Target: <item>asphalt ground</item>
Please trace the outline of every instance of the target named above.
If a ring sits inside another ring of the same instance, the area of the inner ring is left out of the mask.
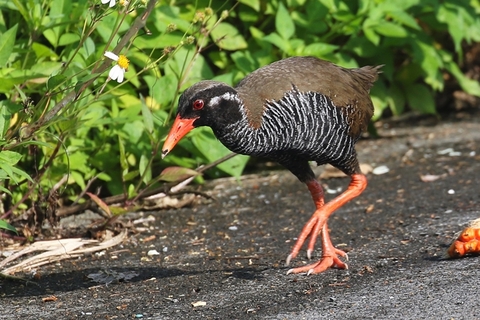
[[[336,212],[329,221],[333,243],[349,253],[348,270],[331,269],[319,275],[286,275],[285,259],[303,225],[313,212],[314,207],[306,188],[288,172],[280,170],[246,176],[239,180],[223,179],[192,188],[211,194],[215,200],[200,197],[192,207],[128,215],[130,219],[148,218],[123,244],[104,252],[41,267],[37,285],[4,279],[0,280],[0,319],[335,319],[480,319],[480,302],[478,296],[480,280],[479,257],[445,260],[443,256],[456,235],[472,220],[480,217],[480,116],[479,112],[458,114],[441,120],[430,118],[385,123],[380,130],[381,138],[361,140],[357,145],[360,161],[375,168],[386,166],[389,171],[381,175],[368,173],[369,186],[362,195]],[[323,179],[328,201],[348,185],[349,178]],[[116,281],[95,282],[90,278],[97,273],[111,274]],[[298,266],[308,262],[303,251],[292,264]],[[121,280],[121,274],[136,275],[128,280]],[[48,296],[55,296],[56,301],[42,302]]]

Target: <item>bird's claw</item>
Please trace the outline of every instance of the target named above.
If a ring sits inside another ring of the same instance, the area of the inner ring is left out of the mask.
[[[307,257],[310,261],[311,260],[313,251],[312,249],[307,249]]]
[[[289,254],[286,260],[286,261],[285,265],[288,266],[289,266],[290,263],[292,259],[293,259],[292,254]]]
[[[321,260],[312,264],[300,267],[290,269],[287,271],[287,275],[290,274],[306,273],[307,275],[316,274],[323,272],[328,269],[334,267],[342,269],[348,269],[348,265],[339,259],[337,255],[338,254],[346,258],[346,253],[340,250],[335,249],[335,254],[331,255],[324,255]],[[340,251],[344,254],[343,255],[338,252]]]

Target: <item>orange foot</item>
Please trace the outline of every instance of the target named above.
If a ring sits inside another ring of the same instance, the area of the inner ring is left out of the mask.
[[[323,272],[330,268],[335,267],[342,269],[348,269],[347,264],[340,260],[338,256],[344,257],[348,261],[348,257],[345,252],[334,247],[329,236],[326,222],[322,228],[322,258],[318,261],[314,263],[305,266],[294,268],[288,270],[287,274],[307,273],[307,275],[316,274]],[[293,258],[297,255],[298,251],[296,252],[295,248],[302,246],[305,239],[299,238],[292,252],[288,257],[286,262],[287,266]],[[311,258],[311,254],[313,250],[313,246],[309,246],[307,253],[309,259]],[[313,244],[317,238],[312,234],[311,241],[313,237]],[[309,242],[312,244],[312,241]]]
[[[286,274],[307,272],[308,275],[320,273],[332,267],[336,267],[344,269],[349,268],[346,264],[340,260],[338,256],[344,257],[349,260],[345,252],[334,247],[331,242],[328,231],[327,220],[332,213],[346,203],[361,194],[367,184],[366,178],[363,174],[357,173],[351,176],[351,181],[346,191],[332,200],[328,203],[324,204],[323,190],[320,184],[315,180],[311,180],[306,183],[316,207],[316,211],[302,229],[297,241],[286,261],[287,265],[297,256],[306,239],[310,238],[307,249],[307,256],[310,260],[316,241],[317,237],[321,232],[322,236],[322,259],[316,263],[301,267],[290,269]]]

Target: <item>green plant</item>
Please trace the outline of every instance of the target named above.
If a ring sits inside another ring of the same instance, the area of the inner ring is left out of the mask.
[[[444,88],[444,73],[449,73],[467,93],[479,96],[480,84],[465,77],[461,71],[462,45],[480,40],[479,0],[411,0],[407,1],[379,0],[345,1],[339,0],[244,0],[228,2],[219,0],[177,1],[132,1],[110,7],[100,1],[34,0],[0,0],[0,144],[0,188],[4,205],[3,220],[13,212],[34,207],[49,212],[61,205],[84,201],[77,196],[101,187],[100,196],[124,194],[126,199],[134,199],[147,190],[161,185],[161,179],[172,180],[172,170],[167,176],[160,174],[164,168],[175,166],[191,168],[213,161],[229,153],[207,129],[195,130],[162,162],[157,155],[174,114],[177,97],[185,88],[202,79],[215,79],[233,85],[250,72],[270,62],[292,55],[313,55],[347,67],[384,64],[383,75],[372,91],[377,119],[388,110],[395,115],[409,109],[430,113],[436,112],[434,93]],[[235,157],[206,172],[211,177],[226,175],[240,176],[248,160],[246,157]],[[107,70],[114,64],[126,66],[121,53],[130,61],[122,84],[109,78]],[[104,56],[106,51],[114,51],[117,63]]]
[[[113,8],[88,1],[71,2],[64,0],[45,1],[33,0],[26,3],[0,1],[2,12],[0,22],[0,56],[2,63],[0,90],[2,97],[0,104],[0,191],[4,193],[6,208],[3,217],[8,217],[14,210],[23,209],[36,205],[37,210],[53,211],[59,201],[84,201],[76,196],[91,188],[103,186],[103,194],[125,194],[127,198],[134,197],[147,188],[158,185],[163,176],[156,177],[165,165],[158,166],[157,150],[167,129],[164,125],[171,116],[173,103],[181,89],[192,82],[194,78],[212,77],[213,73],[208,68],[193,62],[203,59],[199,54],[211,31],[200,33],[207,22],[212,31],[222,19],[208,9],[196,12],[195,5],[188,8],[192,14],[186,19],[180,9],[166,5],[156,5],[156,1],[132,1],[124,6],[118,4]],[[175,164],[190,167],[205,161],[200,151],[197,155],[174,159]],[[224,169],[231,174],[241,174],[242,168],[232,168],[227,165]],[[196,144],[199,150],[211,148],[200,139]],[[114,59],[117,74],[104,72],[112,65]],[[152,13],[155,17],[154,22],[146,26],[147,18]],[[7,21],[22,21],[11,26]],[[121,79],[128,66],[125,81]]]
[[[235,66],[243,75],[264,64],[287,56],[300,55],[313,55],[347,67],[356,67],[368,64],[373,65],[384,64],[382,77],[372,90],[372,94],[376,110],[374,119],[379,119],[387,108],[396,116],[408,109],[426,113],[435,113],[434,91],[442,91],[444,87],[444,74],[448,73],[457,80],[461,88],[470,95],[480,96],[480,86],[478,82],[465,77],[459,66],[463,60],[462,44],[480,41],[480,7],[478,1],[434,0],[423,1],[417,0],[404,1],[378,0],[349,1],[333,0],[322,0],[270,1],[266,3],[261,0],[240,1],[247,6],[239,7],[237,18],[248,22],[243,25],[244,34],[248,45],[248,49],[236,52],[230,56]],[[230,65],[224,61],[222,65]]]

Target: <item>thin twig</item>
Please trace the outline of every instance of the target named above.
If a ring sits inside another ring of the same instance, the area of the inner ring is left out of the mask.
[[[94,176],[94,177],[90,179],[85,187],[77,197],[74,201],[73,203],[74,205],[78,203],[81,198],[83,197],[90,187],[92,183],[96,180],[98,176]]]
[[[53,186],[49,193],[49,197],[50,197],[66,182],[67,182],[69,176],[66,174],[64,174],[60,180]]]

